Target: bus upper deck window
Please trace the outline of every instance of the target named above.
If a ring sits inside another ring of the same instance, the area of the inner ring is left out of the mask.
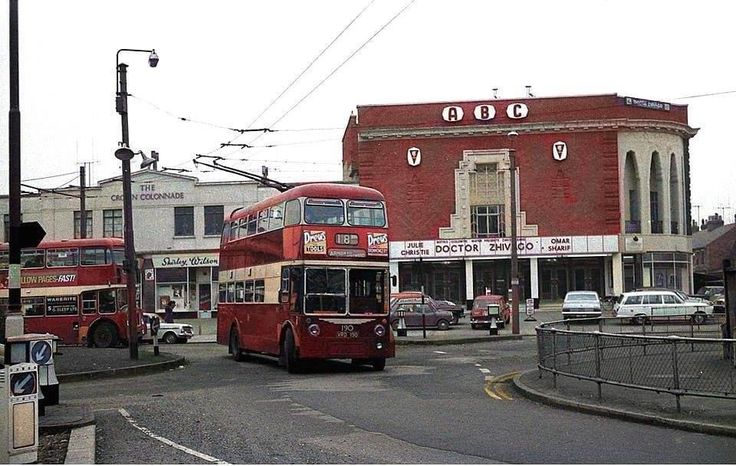
[[[288,226],[298,224],[301,222],[301,208],[300,201],[297,199],[286,201],[284,212],[284,225]]]
[[[21,252],[21,266],[24,268],[37,268],[44,267],[45,258],[44,254],[44,250],[40,249],[23,249]]]
[[[343,203],[340,199],[316,199],[310,198],[305,201],[304,215],[305,223],[310,224],[343,225],[345,219]]]
[[[348,203],[348,222],[350,225],[361,226],[366,226],[383,227],[386,223],[384,205],[379,201],[368,201],[350,200]]]

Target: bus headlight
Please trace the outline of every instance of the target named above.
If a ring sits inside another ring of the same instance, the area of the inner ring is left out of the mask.
[[[316,337],[317,336],[320,334],[320,329],[318,325],[316,324],[311,324],[310,326],[309,324],[308,330],[309,334]]]
[[[385,335],[386,331],[384,326],[379,324],[380,325],[376,325],[376,326],[374,329],[375,334],[379,337],[381,337]]]

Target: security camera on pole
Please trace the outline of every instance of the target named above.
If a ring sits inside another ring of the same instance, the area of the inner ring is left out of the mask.
[[[130,161],[135,154],[130,148],[128,125],[127,98],[127,64],[119,62],[119,56],[121,52],[142,52],[149,53],[149,64],[152,68],[157,66],[159,58],[154,49],[149,50],[133,49],[119,49],[116,55],[116,68],[118,80],[116,80],[116,111],[121,115],[122,139],[119,149],[115,150],[115,157],[122,161],[124,228],[125,258],[125,269],[127,274],[128,338],[131,359],[138,360],[138,326],[136,298],[137,265],[135,254],[133,228]]]

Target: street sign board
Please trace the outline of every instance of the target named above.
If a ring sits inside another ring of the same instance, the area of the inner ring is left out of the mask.
[[[10,374],[10,388],[11,396],[25,396],[34,394],[38,392],[37,374],[36,369],[32,371],[15,372]]]
[[[22,222],[20,229],[20,248],[27,248],[36,247],[42,240],[45,237],[46,233],[40,223],[33,221],[35,222]]]
[[[52,346],[50,341],[41,340],[33,342],[30,350],[31,352],[31,361],[39,365],[45,365],[49,363],[51,359],[53,352]]]

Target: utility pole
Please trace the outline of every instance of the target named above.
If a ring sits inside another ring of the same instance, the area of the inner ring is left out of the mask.
[[[20,259],[21,247],[20,242],[21,212],[21,118],[19,104],[18,4],[18,0],[9,0],[9,75],[10,79],[9,88],[10,92],[9,105],[9,239],[8,301],[7,316],[3,315],[4,311],[0,305],[0,318],[2,322],[0,330],[0,338],[4,344],[7,337],[23,334],[23,318],[20,313],[21,305],[21,293],[20,282],[21,270]],[[20,327],[20,332],[18,332],[18,319]],[[6,358],[10,355],[7,351]]]
[[[83,164],[80,168],[80,238],[84,239],[87,237],[86,232],[87,219],[86,216],[86,201],[85,197],[86,191],[86,178],[85,167]]]

